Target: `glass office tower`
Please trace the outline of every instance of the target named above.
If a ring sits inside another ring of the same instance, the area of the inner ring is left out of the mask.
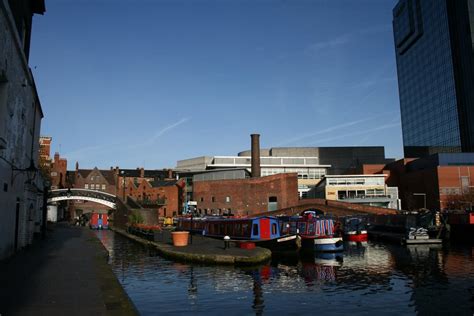
[[[400,0],[393,10],[393,23],[399,90],[404,150],[405,157],[421,157],[440,152],[474,152],[474,60],[473,39],[471,35],[474,30],[474,0]]]

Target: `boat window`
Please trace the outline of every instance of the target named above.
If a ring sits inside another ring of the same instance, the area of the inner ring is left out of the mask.
[[[289,233],[288,232],[287,223],[283,222],[280,222],[280,231],[282,235],[285,234]]]
[[[224,225],[225,224],[221,223],[219,225],[219,230],[218,234],[220,235],[224,235],[225,234],[224,229]]]
[[[232,236],[233,234],[233,224],[231,223],[227,223],[226,226],[226,232],[225,234],[229,236]]]
[[[306,222],[298,222],[298,225],[299,233],[306,233]]]
[[[271,234],[273,235],[277,234],[277,227],[276,223],[272,223],[272,224]]]
[[[248,223],[243,223],[242,226],[242,236],[249,236],[250,234],[250,230],[249,226],[250,227]]]
[[[255,236],[259,235],[259,233],[258,224],[254,223],[256,224],[253,224],[253,235],[255,235]]]
[[[235,223],[234,231],[234,235],[237,236],[241,236],[242,224],[240,223],[236,224]]]
[[[294,233],[292,234],[296,233],[296,222],[291,222],[290,225],[290,233]]]
[[[315,230],[315,224],[313,223],[309,223],[308,226],[308,233],[310,233],[314,234]]]

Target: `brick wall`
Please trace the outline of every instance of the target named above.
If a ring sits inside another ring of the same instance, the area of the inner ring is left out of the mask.
[[[67,160],[64,158],[60,158],[60,157],[59,153],[55,153],[54,159],[51,166],[51,185],[53,189],[56,188],[62,188],[66,187],[66,180],[67,164]]]
[[[205,214],[221,214],[229,210],[234,214],[240,214],[244,215],[258,213],[267,211],[270,197],[276,197],[278,208],[283,208],[298,204],[297,177],[297,173],[287,173],[258,178],[231,180],[199,181],[193,183],[193,198],[197,203],[198,212]]]
[[[142,200],[146,197],[152,201],[165,198],[165,206],[154,208],[160,216],[172,216],[180,214],[182,199],[182,191],[179,185],[175,184],[170,185],[153,187],[145,178],[137,179],[139,185],[135,185],[131,178],[126,185],[125,189],[126,195],[127,195],[138,201]]]

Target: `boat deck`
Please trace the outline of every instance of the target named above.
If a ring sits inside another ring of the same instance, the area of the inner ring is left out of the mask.
[[[369,237],[373,238],[378,239],[396,242],[402,244],[408,244],[406,245],[415,244],[440,244],[442,243],[442,239],[432,238],[427,238],[429,239],[424,238],[416,239],[407,239],[405,235],[400,233],[385,232],[379,231],[369,231]]]

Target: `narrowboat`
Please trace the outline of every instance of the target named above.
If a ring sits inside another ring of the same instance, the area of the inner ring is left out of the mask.
[[[463,212],[455,213],[453,212],[444,214],[445,221],[449,224],[450,228],[448,236],[452,239],[461,242],[474,243],[474,212]]]
[[[368,240],[367,224],[367,220],[365,216],[349,216],[343,218],[343,226],[344,240],[349,241],[360,242],[364,242]]]
[[[238,241],[255,243],[256,246],[268,248],[275,251],[290,250],[298,250],[300,242],[296,233],[292,234],[282,234],[279,223],[276,217],[266,216],[261,217],[247,218],[212,217],[194,218],[180,218],[176,229],[189,231],[193,233],[209,237],[221,239],[228,235],[232,241]]]
[[[440,215],[435,212],[428,211],[424,212],[406,212],[397,214],[383,215],[368,215],[368,233],[371,238],[383,239],[403,244],[442,243],[442,239],[439,238],[442,232],[443,226],[437,219]]]
[[[343,241],[337,226],[332,218],[325,216],[315,216],[311,213],[305,213],[301,216],[285,217],[280,218],[282,224],[281,226],[286,228],[289,234],[296,233],[301,237],[302,247],[308,249],[313,249],[319,252],[334,252],[343,251]]]
[[[108,215],[106,214],[96,213],[92,213],[91,215],[90,224],[91,225],[89,225],[91,229],[97,229],[99,230],[104,229],[108,229]]]

